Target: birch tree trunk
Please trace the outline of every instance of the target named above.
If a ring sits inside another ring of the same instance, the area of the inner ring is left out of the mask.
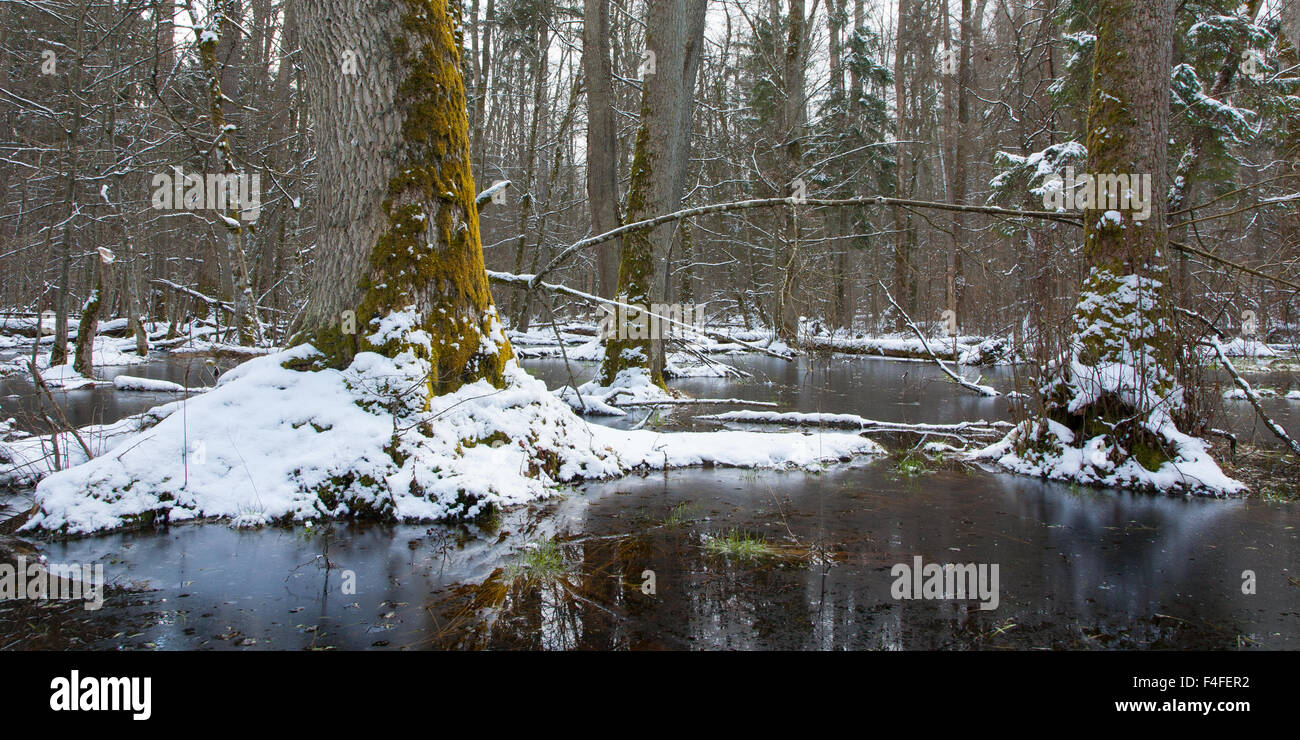
[[[304,335],[333,367],[345,366],[358,351],[375,351],[393,358],[407,351],[430,364],[427,391],[434,396],[484,378],[499,388],[512,350],[502,332],[485,274],[470,159],[465,87],[460,62],[459,11],[446,0],[390,0],[362,4],[346,0],[312,0],[298,5],[311,110],[316,119],[319,145],[320,223]],[[406,332],[378,333],[382,319],[395,315],[410,317]],[[340,73],[344,52],[351,52],[357,62],[355,75]],[[355,313],[355,332],[350,332],[347,310]]]

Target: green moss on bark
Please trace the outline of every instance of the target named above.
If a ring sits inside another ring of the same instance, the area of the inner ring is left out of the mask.
[[[646,309],[650,306],[651,281],[654,275],[653,250],[649,228],[627,233],[622,239],[616,299],[624,303]],[[664,386],[662,374],[652,361],[653,355],[652,338],[635,338],[636,331],[633,326],[625,323],[617,327],[618,335],[607,339],[604,356],[599,374],[599,382],[603,385],[610,385],[621,371],[637,367],[646,368],[657,385]],[[648,217],[649,194],[655,162],[649,143],[649,133],[644,123],[638,131],[634,147],[630,190],[628,195],[627,218],[630,222]],[[648,120],[648,106],[643,105],[642,121]]]
[[[345,367],[357,351],[376,351],[391,357],[408,350],[430,363],[429,396],[451,392],[465,384],[484,379],[500,388],[512,350],[501,329],[489,290],[484,266],[470,162],[465,90],[460,65],[460,44],[448,0],[402,0],[405,10],[399,33],[392,39],[393,51],[407,75],[399,85],[394,106],[404,112],[398,171],[391,177],[382,206],[388,222],[371,251],[366,273],[360,280],[361,299],[356,309],[356,335],[346,334],[339,324],[315,329],[308,337],[331,367]],[[385,337],[378,345],[370,341],[377,323],[386,316],[412,308],[419,313],[419,327],[431,338],[427,345],[410,337]]]

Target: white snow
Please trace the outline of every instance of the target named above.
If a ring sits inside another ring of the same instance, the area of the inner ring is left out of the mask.
[[[1110,487],[1142,488],[1165,492],[1206,493],[1216,495],[1241,493],[1245,485],[1226,476],[1211,456],[1204,441],[1179,432],[1171,421],[1158,428],[1158,434],[1177,451],[1173,459],[1163,463],[1153,472],[1131,457],[1125,457],[1103,434],[1076,444],[1074,432],[1050,418],[1023,422],[1000,441],[970,455],[971,460],[991,460],[1011,472],[1055,480]]]
[[[478,515],[489,505],[511,505],[550,495],[559,484],[622,474],[628,471],[704,464],[779,468],[812,466],[883,451],[875,442],[853,433],[779,434],[735,431],[666,434],[589,425],[512,361],[506,369],[507,385],[499,390],[483,380],[425,402],[402,392],[420,385],[428,366],[406,352],[396,359],[360,352],[347,370],[300,371],[283,368],[282,362],[314,356],[314,348],[301,346],[277,354],[253,359],[225,374],[214,390],[186,401],[185,414],[172,413],[148,430],[117,440],[111,450],[84,464],[49,476],[35,490],[40,509],[26,527],[82,534],[129,525],[142,514],[177,521],[199,517],[224,517],[242,525],[385,512],[405,522]]]
[[[170,381],[123,375],[118,375],[113,379],[113,384],[116,389],[122,391],[163,392],[176,392],[183,393],[191,390],[200,392],[205,389],[189,389],[180,384]]]
[[[602,386],[593,380],[578,386],[576,396],[573,389],[567,386],[555,391],[556,395],[576,411],[599,415],[620,416],[626,414],[617,404],[628,402],[643,404],[659,401],[672,401],[678,398],[668,391],[653,383],[648,370],[639,366],[621,370],[610,385]]]
[[[87,462],[85,451],[72,433],[64,432],[54,435],[33,435],[0,428],[3,439],[0,443],[0,484],[13,485],[29,485],[57,471],[54,452],[57,444],[59,466],[64,468]],[[123,440],[151,427],[180,408],[183,400],[154,407],[145,413],[130,416],[110,424],[86,426],[78,430],[78,434],[96,456],[102,455],[115,447]]]
[[[1228,341],[1220,342],[1226,356],[1233,357],[1275,357],[1280,354],[1267,344],[1255,339],[1247,339],[1240,337],[1236,337]]]

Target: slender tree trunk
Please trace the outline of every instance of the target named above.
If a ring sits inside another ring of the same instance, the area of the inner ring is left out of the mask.
[[[217,166],[224,175],[236,173],[230,141],[230,129],[224,113],[225,102],[234,92],[237,75],[233,65],[222,66],[219,50],[229,49],[226,55],[233,55],[238,47],[235,31],[238,16],[238,3],[233,0],[223,0],[213,12],[206,29],[201,31],[198,46],[208,92],[209,116],[215,139],[214,151]],[[232,297],[235,308],[235,325],[237,341],[242,344],[252,344],[261,337],[253,305],[253,293],[244,242],[245,236],[240,209],[244,204],[232,203],[222,221],[226,237],[226,254],[233,279]]]
[[[971,135],[969,123],[969,104],[970,90],[973,85],[972,45],[975,29],[971,22],[971,0],[961,0],[960,35],[956,97],[957,110],[952,163],[951,202],[963,205],[966,198],[967,173]],[[948,264],[947,297],[948,309],[953,311],[959,322],[964,318],[964,299],[963,250],[966,245],[965,217],[961,211],[954,211],[952,223],[952,248]]]
[[[704,0],[650,0],[647,11],[646,40],[641,118],[634,149],[626,218],[630,223],[675,211],[680,202],[679,157],[689,157],[689,131],[684,130],[682,108],[693,91],[694,78],[685,77],[689,47],[702,44],[703,23],[693,22],[703,11]],[[670,223],[624,235],[616,298],[626,304],[647,308],[658,301],[665,287],[664,272],[675,225]],[[654,381],[662,384],[663,350],[661,337],[648,336],[646,325],[628,321],[619,326],[619,335],[607,341],[599,378],[603,384],[611,383],[621,370],[632,367],[647,367]]]
[[[609,42],[609,0],[585,0],[583,40],[583,68],[587,93],[586,189],[593,233],[604,233],[621,225],[618,209],[619,194],[618,183],[617,127],[615,117]],[[613,297],[617,284],[617,269],[621,240],[615,239],[599,247],[597,258],[600,296]]]
[[[902,198],[907,197],[909,174],[909,145],[905,143],[909,135],[906,81],[907,70],[906,57],[912,50],[912,28],[914,21],[911,8],[914,0],[898,0],[897,23],[897,34],[894,65],[894,79],[896,118],[895,144],[896,167],[896,196]],[[895,205],[893,212],[895,247],[893,258],[893,293],[910,309],[907,301],[910,264],[910,220],[906,209]],[[895,316],[895,328],[900,331],[906,328],[903,316]]]
[[[532,88],[533,92],[531,116],[528,135],[523,153],[524,161],[522,176],[518,235],[514,263],[514,273],[523,273],[526,257],[526,247],[529,234],[529,221],[534,216],[537,185],[536,169],[538,135],[542,117],[545,112],[549,61],[549,40],[548,29],[543,17],[535,21],[536,33]],[[514,328],[526,332],[528,327],[532,297],[531,291],[524,291],[520,296],[519,303],[515,316]]]
[[[799,186],[795,181],[801,181],[804,127],[806,120],[806,48],[805,7],[804,0],[789,0],[786,41],[783,51],[781,130],[784,136],[784,155],[781,169],[783,184],[793,192]],[[774,252],[778,257],[778,284],[776,288],[773,317],[777,335],[785,341],[795,341],[798,326],[799,306],[796,299],[804,258],[801,252],[797,205],[778,214],[780,227]]]

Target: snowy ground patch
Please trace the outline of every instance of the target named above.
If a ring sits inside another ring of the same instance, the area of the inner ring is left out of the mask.
[[[813,466],[884,451],[872,441],[855,433],[782,434],[736,431],[667,434],[617,430],[585,422],[541,383],[511,363],[504,389],[479,382],[413,406],[407,389],[420,386],[425,369],[408,354],[395,359],[361,352],[347,370],[291,370],[283,364],[307,360],[316,352],[308,345],[254,359],[225,374],[213,390],[186,401],[185,414],[170,413],[149,428],[116,441],[112,449],[79,466],[53,474],[37,485],[39,509],[25,527],[77,535],[151,522],[222,516],[242,526],[330,517],[383,517],[406,521],[471,518],[489,510],[551,495],[559,485],[622,474],[634,470],[708,464],[776,468]],[[629,378],[624,387],[635,394],[640,385]]]
[[[576,390],[569,387],[560,388],[554,393],[578,413],[611,416],[623,416],[626,412],[618,406],[625,404],[644,405],[655,402],[670,402],[679,398],[652,381],[648,368],[634,367],[619,371],[613,382],[603,387],[595,380],[579,385]]]
[[[1262,341],[1251,339],[1245,339],[1241,337],[1236,337],[1230,340],[1222,342],[1222,347],[1225,354],[1230,357],[1274,357],[1279,356],[1279,352]]]
[[[1164,492],[1199,493],[1213,495],[1237,494],[1245,490],[1245,485],[1226,476],[1211,456],[1204,441],[1179,432],[1172,422],[1165,422],[1155,431],[1176,453],[1173,459],[1163,463],[1155,470],[1149,470],[1134,457],[1124,454],[1103,434],[1078,443],[1072,430],[1053,420],[1023,421],[1000,441],[970,455],[970,459],[995,461],[1002,468],[1019,474],[1097,486],[1135,488]]]

